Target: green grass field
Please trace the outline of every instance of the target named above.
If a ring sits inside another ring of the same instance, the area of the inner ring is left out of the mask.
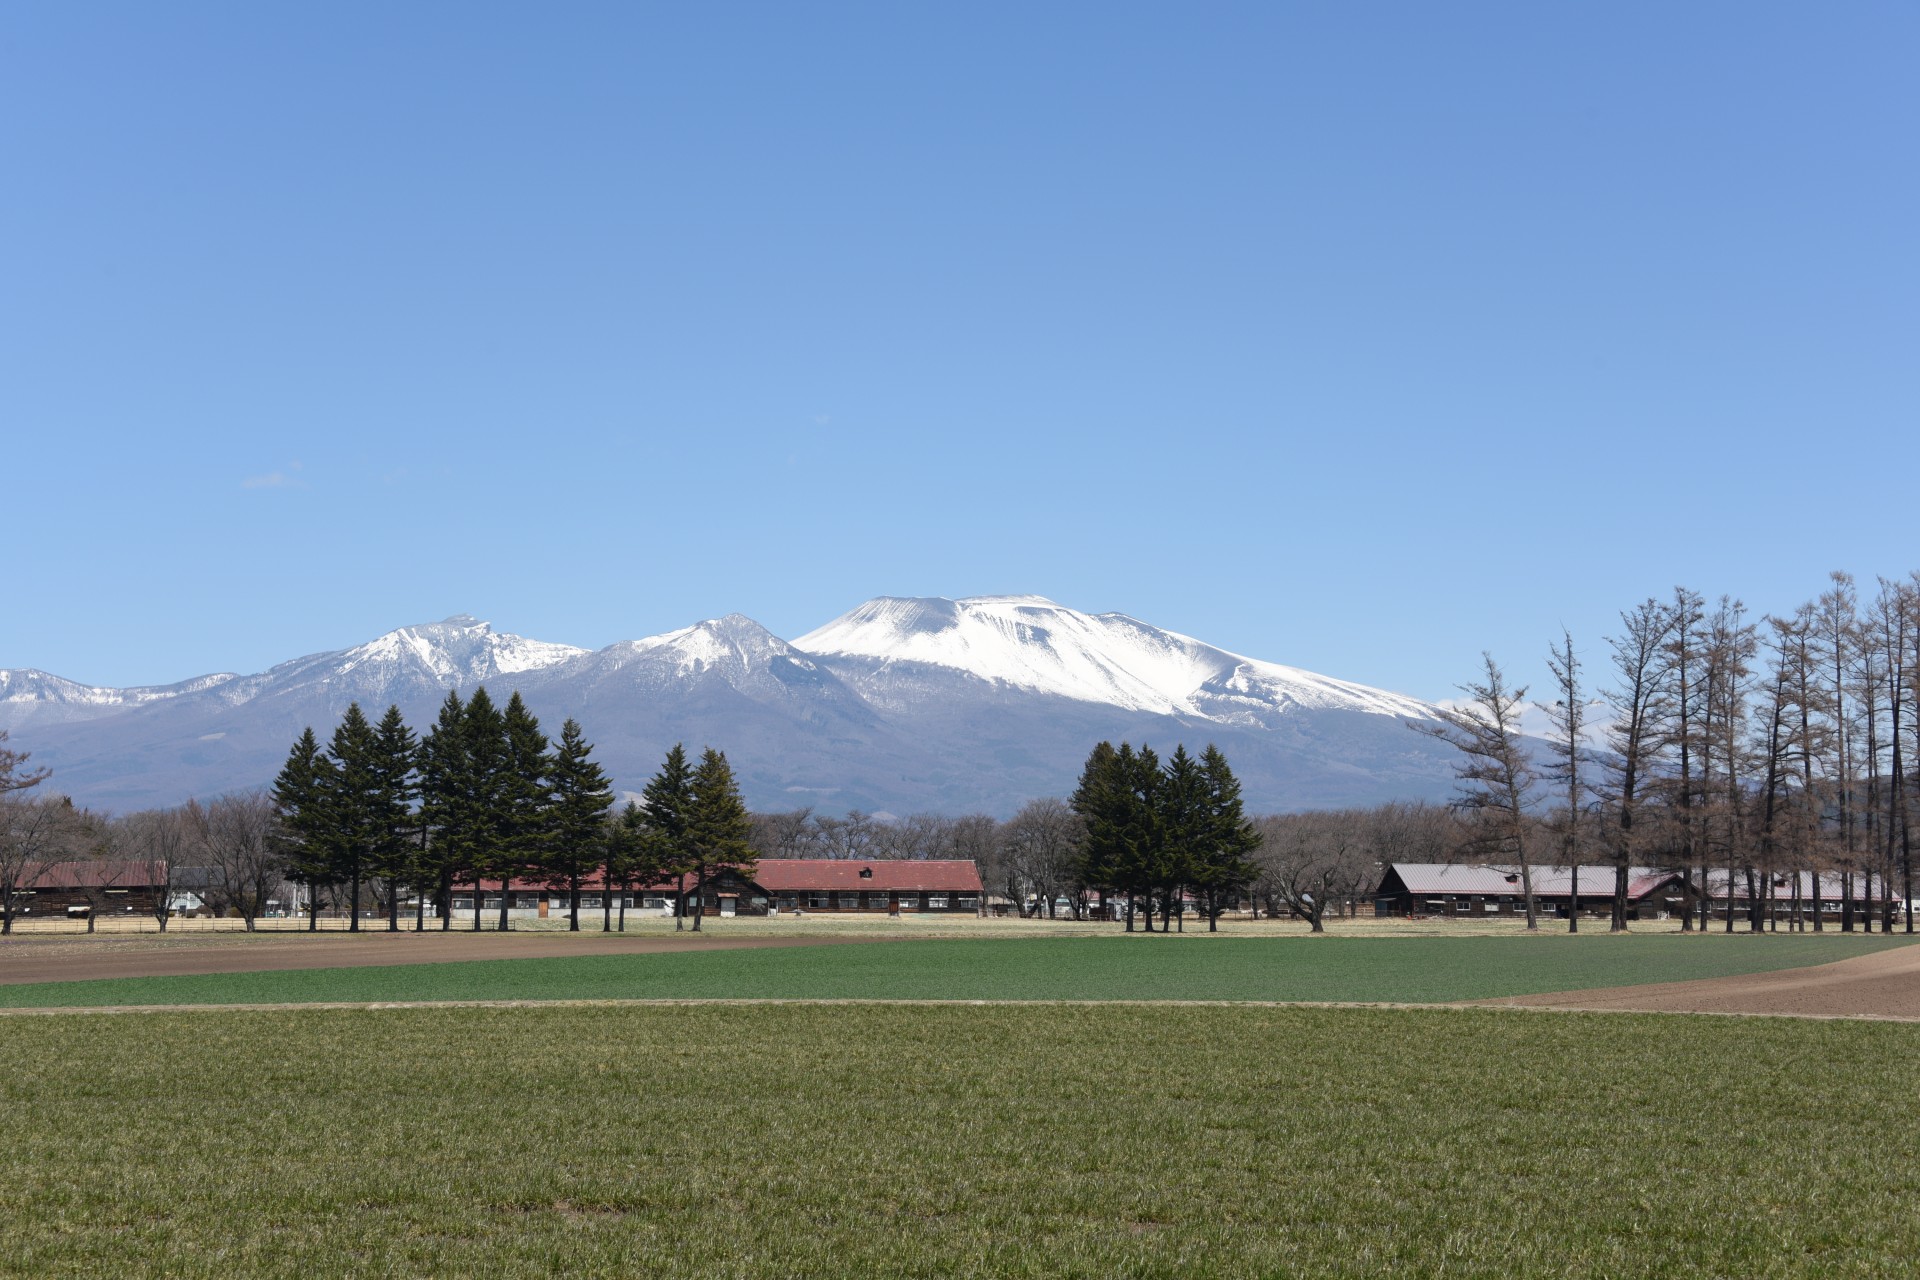
[[[9,1127],[0,1151],[0,1270],[17,1274],[849,1276],[1910,1275],[1920,1254],[1920,1104],[1912,1087],[1920,1026],[1409,1010],[847,1005],[281,1011],[7,1019],[0,1023],[0,1091]]]
[[[794,998],[1034,1000],[1449,1001],[1751,973],[1821,963],[1896,945],[1902,938],[1835,934],[1783,936],[1538,936],[1378,939],[1179,939],[1154,936],[1007,940],[929,940],[790,949],[514,960],[0,986],[0,1007],[507,999]]]

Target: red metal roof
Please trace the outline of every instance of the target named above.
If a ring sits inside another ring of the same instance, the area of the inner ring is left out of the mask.
[[[38,891],[97,889],[146,889],[166,882],[166,862],[157,862],[89,859],[54,863],[21,887]]]
[[[762,859],[747,877],[770,893],[821,891],[925,892],[980,893],[983,887],[976,862],[969,860],[926,860]],[[514,877],[509,884],[511,892],[532,892],[554,888],[553,882],[543,877]],[[582,890],[600,891],[604,886],[599,869],[582,878]],[[663,881],[635,888],[645,892],[671,893],[678,887],[675,881]],[[454,886],[464,892],[473,889],[470,881]],[[482,889],[495,889],[496,882],[483,881]]]

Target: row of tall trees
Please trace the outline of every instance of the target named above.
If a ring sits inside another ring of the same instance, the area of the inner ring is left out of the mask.
[[[709,748],[694,766],[676,744],[643,795],[616,814],[610,785],[578,723],[566,719],[557,744],[550,741],[516,690],[502,709],[481,686],[468,699],[450,691],[428,733],[416,736],[395,706],[373,724],[356,704],[350,706],[324,749],[310,727],[295,742],[272,790],[281,823],[279,845],[289,877],[308,888],[309,928],[315,928],[323,897],[340,896],[353,906],[350,928],[358,930],[364,885],[376,883],[390,930],[398,930],[402,892],[412,890],[418,929],[432,897],[443,929],[451,929],[453,887],[471,884],[475,888],[473,928],[482,928],[480,889],[490,881],[499,886],[497,928],[510,928],[511,882],[526,879],[568,893],[570,929],[579,930],[583,886],[603,875],[602,928],[611,928],[614,897],[624,903],[635,887],[677,881],[682,917],[686,895],[721,866],[751,866],[750,822],[725,753]]]
[[[1669,599],[1649,598],[1620,615],[1620,631],[1607,639],[1610,671],[1597,701],[1584,681],[1572,638],[1564,635],[1550,656],[1555,696],[1539,704],[1551,726],[1552,757],[1541,761],[1521,739],[1528,690],[1512,687],[1492,655],[1435,732],[1462,750],[1460,806],[1480,813],[1484,853],[1520,868],[1533,928],[1529,871],[1544,858],[1576,866],[1576,851],[1601,847],[1613,870],[1611,928],[1625,930],[1628,868],[1642,864],[1685,873],[1698,908],[1686,926],[1706,928],[1714,901],[1726,903],[1724,928],[1733,929],[1736,898],[1748,902],[1750,929],[1777,927],[1767,901],[1778,887],[1787,901],[1788,928],[1824,929],[1835,886],[1840,929],[1913,927],[1911,912],[1893,908],[1914,898],[1910,796],[1920,784],[1920,576],[1879,581],[1876,596],[1864,603],[1852,576],[1835,571],[1826,590],[1788,613],[1754,618],[1739,599],[1677,588]],[[1540,807],[1553,810],[1548,848],[1528,842]]]
[[[1248,858],[1260,840],[1244,814],[1239,784],[1222,753],[1210,744],[1196,761],[1181,744],[1163,765],[1150,746],[1100,742],[1089,756],[1070,806],[1083,823],[1079,877],[1085,884],[1121,895],[1127,901],[1126,928],[1132,932],[1137,914],[1147,931],[1153,930],[1153,904],[1161,904],[1163,932],[1170,927],[1178,905],[1189,891],[1196,895],[1212,932],[1225,905],[1255,877],[1256,869]]]

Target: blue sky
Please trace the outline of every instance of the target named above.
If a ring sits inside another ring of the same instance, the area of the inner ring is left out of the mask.
[[[0,16],[0,404],[8,558],[0,662],[116,685],[264,665],[464,610],[538,638],[597,646],[737,610],[793,637],[875,594],[1041,593],[1086,610],[1120,610],[1249,654],[1426,696],[1445,694],[1489,647],[1526,679],[1564,623],[1596,666],[1618,610],[1680,582],[1777,610],[1819,591],[1830,568],[1896,576],[1920,566],[1912,497],[1920,403],[1919,9],[1865,4],[676,5],[34,5]]]

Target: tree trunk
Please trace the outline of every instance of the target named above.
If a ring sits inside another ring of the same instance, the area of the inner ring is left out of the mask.
[[[349,932],[360,932],[360,915],[361,881],[359,868],[356,862],[351,879],[351,885],[349,915]]]
[[[500,903],[498,917],[498,931],[505,932],[510,930],[509,910],[510,904],[510,896],[509,892],[510,878],[503,873],[500,883]]]

